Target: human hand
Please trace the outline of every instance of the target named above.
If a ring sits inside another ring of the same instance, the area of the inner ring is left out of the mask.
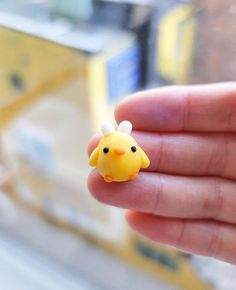
[[[178,87],[169,87],[141,92],[125,99],[116,107],[115,116],[118,123],[127,119],[133,124],[133,135],[141,147],[145,150],[151,161],[150,167],[139,174],[135,181],[106,184],[96,170],[92,171],[88,179],[88,187],[95,198],[102,202],[130,210],[126,212],[126,220],[134,230],[158,243],[170,245],[187,252],[214,257],[231,263],[236,264],[236,82],[210,85]],[[97,146],[100,136],[95,136],[89,144],[89,154]]]

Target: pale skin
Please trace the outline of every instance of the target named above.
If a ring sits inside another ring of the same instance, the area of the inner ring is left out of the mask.
[[[134,230],[155,242],[172,246],[186,252],[213,257],[236,265],[236,83],[217,84],[193,86],[168,87],[141,92],[125,99],[117,106],[115,113],[117,124],[124,120],[129,120],[133,125],[134,130],[133,135],[140,146],[145,150],[151,161],[150,167],[142,171],[135,180],[121,183],[105,183],[96,170],[92,171],[88,179],[88,185],[93,196],[101,202],[126,209],[126,219],[128,223]],[[94,136],[89,145],[89,154],[97,146],[100,136]]]

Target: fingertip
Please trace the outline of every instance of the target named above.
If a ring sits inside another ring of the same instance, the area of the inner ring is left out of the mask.
[[[125,213],[125,218],[126,220],[130,225],[134,223],[137,217],[138,219],[140,214],[140,213],[130,210],[126,210]]]
[[[141,215],[137,212],[129,210],[126,210],[125,213],[125,219],[127,223],[132,229],[138,233],[140,233],[140,231],[137,226],[139,219],[139,215]]]
[[[125,213],[125,218],[128,224],[135,230],[139,232],[142,232],[142,229],[147,225],[149,221],[151,216],[148,214],[134,211],[130,210],[127,210]]]
[[[140,173],[140,176],[133,181],[125,182],[114,182],[108,183],[104,181],[103,177],[99,174],[96,169],[89,174],[87,184],[88,182],[88,188],[94,198],[99,201],[103,203],[122,208],[128,208],[132,210],[137,210],[142,209],[140,210],[146,211],[150,208],[152,203],[153,203],[153,199],[144,194],[141,194],[142,188],[146,186],[149,179],[150,174]],[[140,190],[140,194],[136,193]]]
[[[102,178],[101,177],[97,171],[96,169],[95,169],[91,171],[88,176],[87,181],[87,185],[90,192],[96,199],[97,194],[96,194],[98,190],[101,183]]]
[[[98,201],[102,203],[106,203],[107,204],[112,203],[112,196],[111,198],[112,193],[114,190],[114,185],[111,183],[106,183],[103,178],[98,172],[95,168],[93,171],[91,171],[88,177],[87,181],[87,185],[90,192],[93,197]]]
[[[90,156],[93,150],[97,147],[99,142],[101,138],[101,134],[99,133],[95,134],[94,137],[93,135],[89,141],[87,150],[88,152],[88,156]]]
[[[114,111],[114,116],[117,123],[118,124],[126,118],[123,117],[127,114],[125,114],[126,108],[126,101],[122,101],[118,104],[117,105]]]
[[[137,100],[143,93],[144,92],[138,92],[124,98],[123,100],[118,103],[115,109],[114,113],[115,119],[118,124],[122,121],[124,120],[128,120],[132,122],[133,120],[131,119],[132,117],[131,111],[135,109],[135,106],[133,106],[133,100]]]

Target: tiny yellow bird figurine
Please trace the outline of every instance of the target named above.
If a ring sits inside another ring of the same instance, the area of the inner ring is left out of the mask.
[[[114,181],[121,182],[135,179],[137,177],[138,173],[141,168],[147,168],[150,164],[149,159],[146,154],[130,134],[132,130],[132,124],[128,121],[122,121],[119,125],[117,131],[115,131],[113,126],[108,123],[103,124],[102,129],[103,137],[96,148],[95,148],[90,156],[89,161],[89,165],[96,168],[105,181],[110,183]]]

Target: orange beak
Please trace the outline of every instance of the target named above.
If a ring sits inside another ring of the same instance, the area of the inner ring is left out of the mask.
[[[125,154],[126,151],[124,151],[126,150],[121,147],[117,147],[115,148],[114,149],[114,154],[120,156],[124,154]]]

